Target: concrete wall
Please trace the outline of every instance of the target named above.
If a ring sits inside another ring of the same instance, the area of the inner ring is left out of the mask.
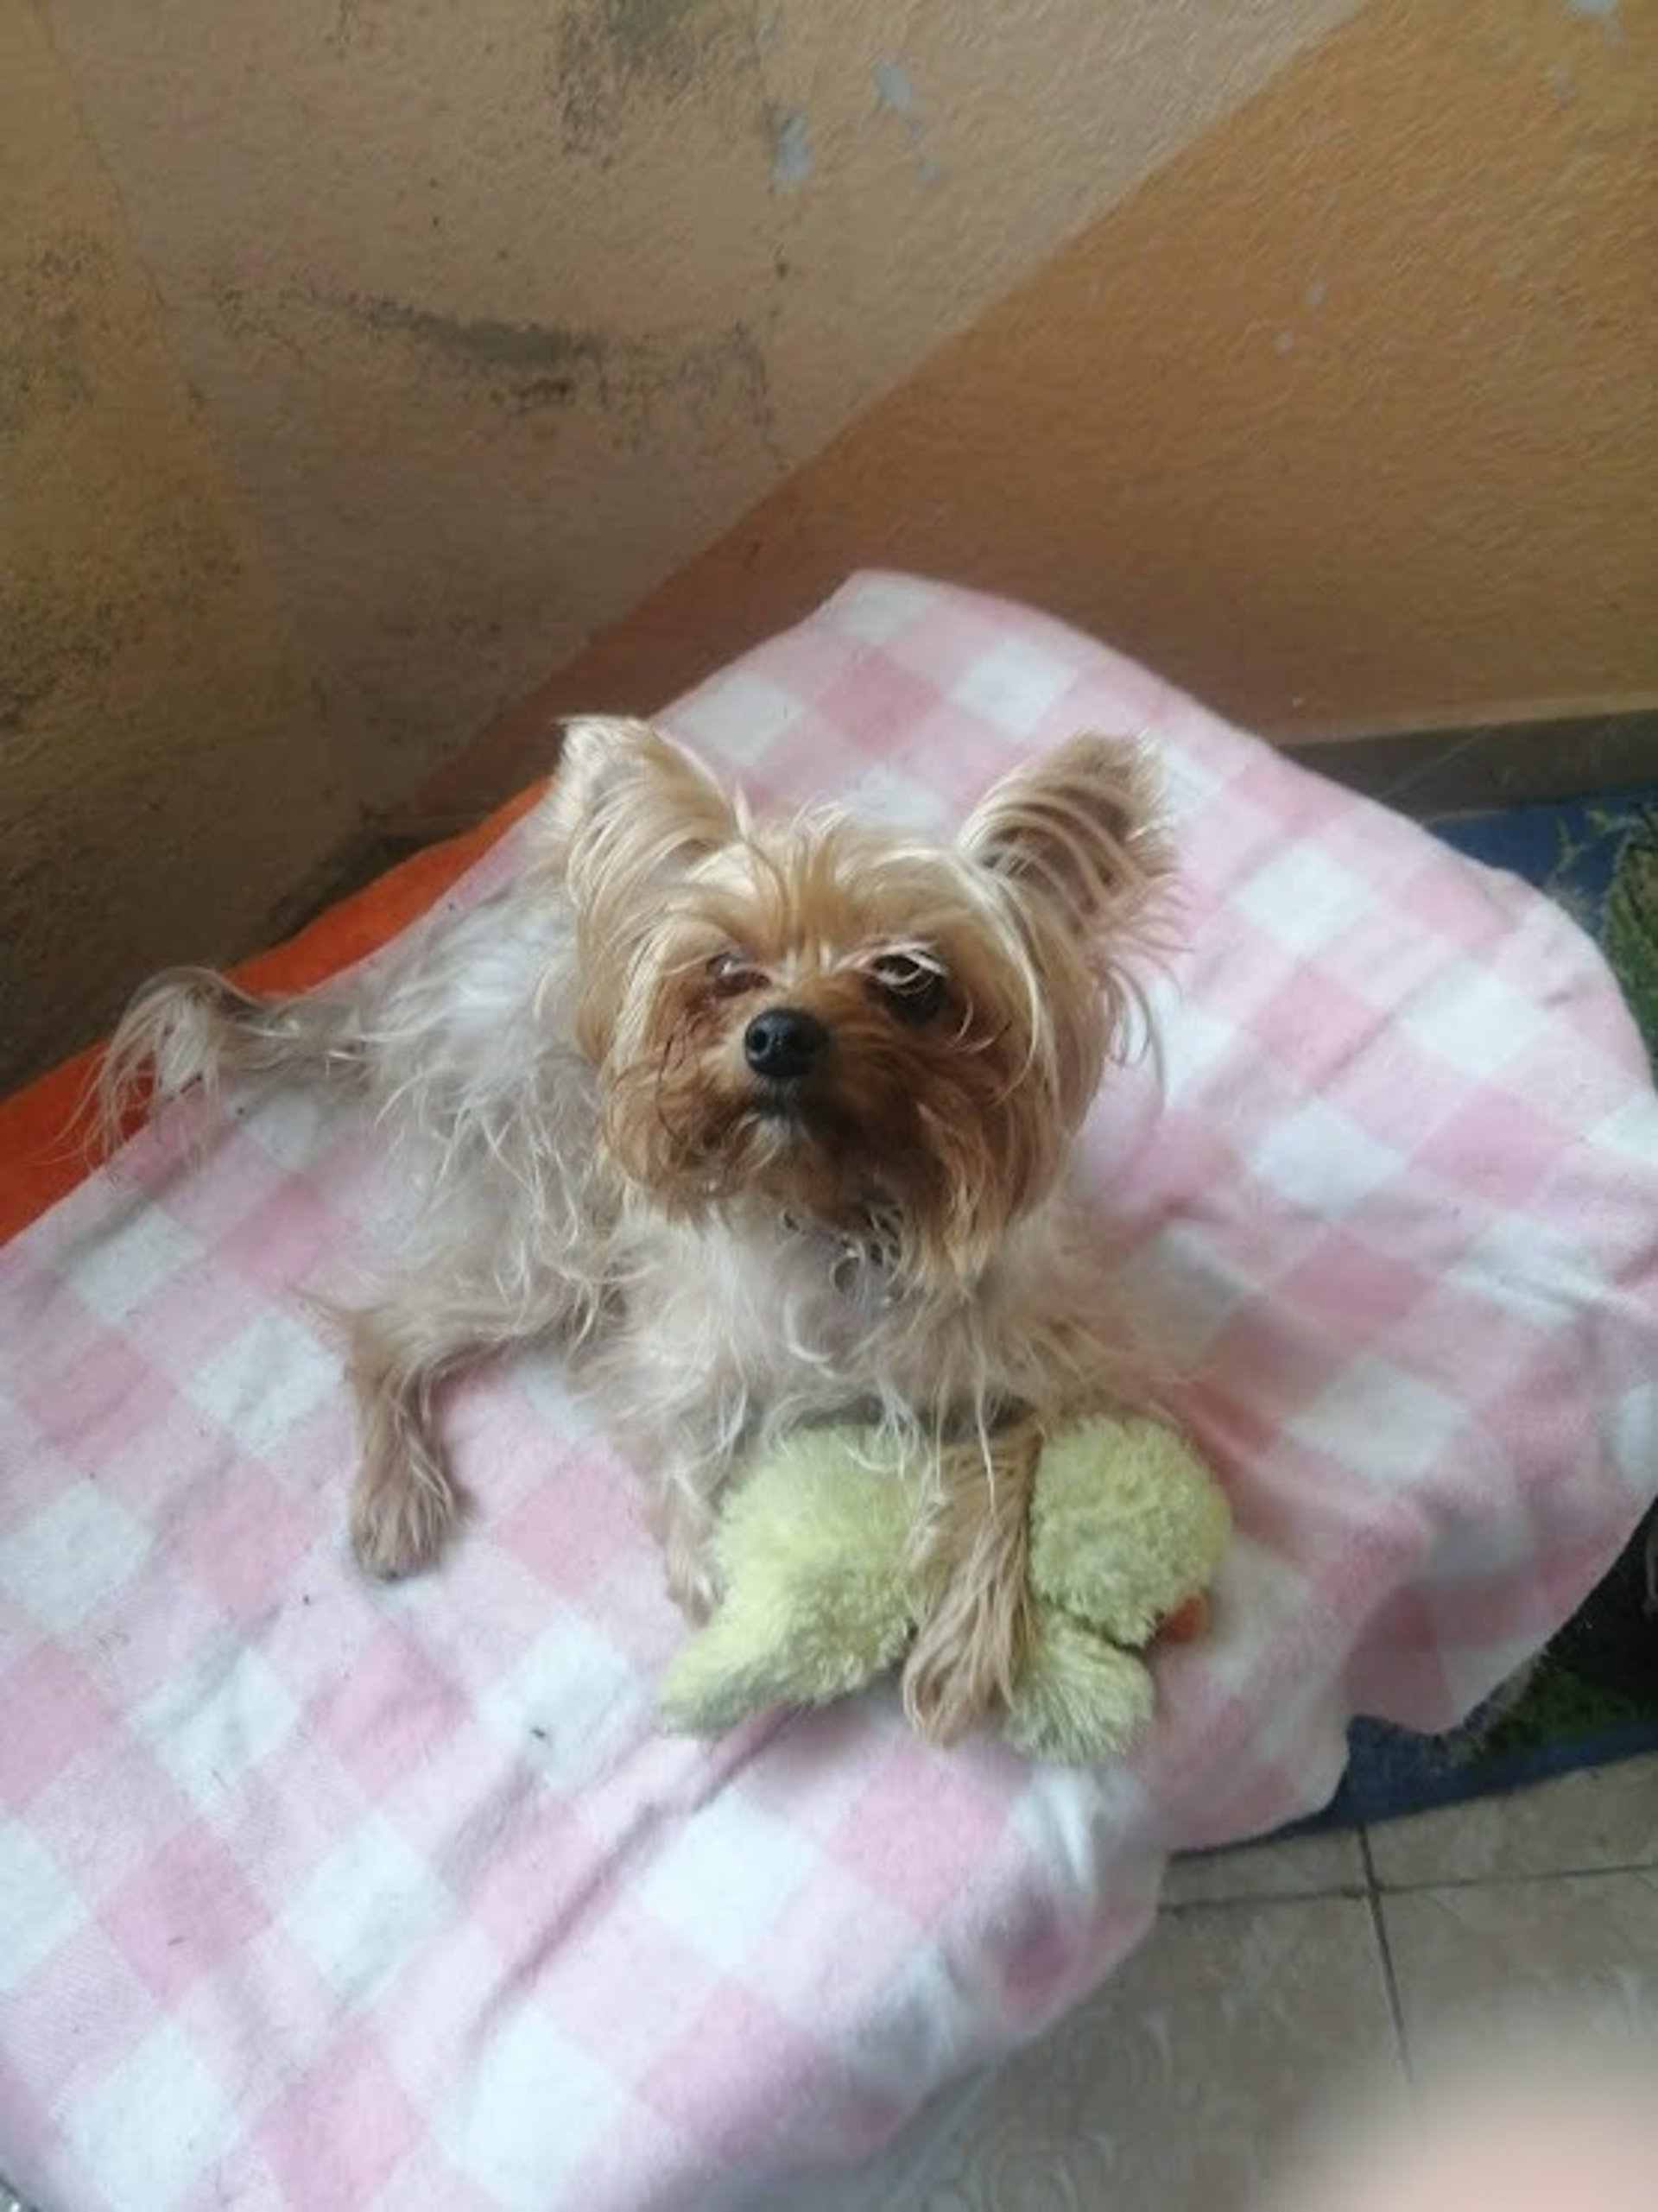
[[[1658,700],[1658,6],[1654,0],[1401,0],[1358,10],[1060,244],[848,424],[728,531],[600,634],[422,795],[414,819],[440,823],[525,780],[551,715],[601,700],[645,708],[807,608],[856,565],[908,566],[1028,598],[1126,648],[1247,724],[1294,739],[1619,711]]]
[[[731,524],[935,347],[1346,12],[1341,0],[1184,0],[1163,8],[1077,0],[50,0],[49,10],[169,318],[174,339],[244,485],[366,800],[391,801],[501,701],[537,681]]]
[[[357,814],[345,766],[324,737],[304,656],[270,594],[258,535],[168,345],[164,319],[39,16],[22,0],[0,0],[0,1082],[66,1049],[109,1013],[138,974],[202,941],[244,941],[347,833]]]
[[[544,757],[547,707],[655,702],[867,561],[902,561],[1035,596],[1140,652],[1232,711],[1285,733],[1642,700],[1656,694],[1651,285],[1658,0],[3,0],[3,149],[22,181],[0,213],[24,353],[22,389],[59,396],[0,440],[20,499],[6,526],[8,586],[35,611],[0,641],[20,698],[0,745],[0,859],[19,923],[8,1066],[71,1034],[155,957],[231,950],[368,808],[403,802],[503,702],[544,686],[506,745],[428,795],[426,819],[465,811]]]

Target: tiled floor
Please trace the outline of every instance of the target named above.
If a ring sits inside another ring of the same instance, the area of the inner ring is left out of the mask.
[[[871,2168],[823,2190],[790,2195],[804,2212],[1244,2212],[1289,2144],[1358,2076],[1399,2085],[1427,2064],[1438,2034],[1516,1998],[1603,1999],[1617,2012],[1658,2013],[1658,1754],[1503,1798],[1480,1801],[1368,1831],[1264,1846],[1174,1867],[1158,1928],[1105,1988],[1034,2047],[946,2097]]]

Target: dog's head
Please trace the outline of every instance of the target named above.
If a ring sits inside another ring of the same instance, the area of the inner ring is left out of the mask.
[[[888,1251],[902,1271],[943,1288],[971,1283],[1012,1221],[1048,1192],[1136,998],[1128,966],[1165,859],[1150,822],[1143,762],[1128,742],[1081,736],[1022,767],[987,795],[951,846],[939,846],[826,809],[774,821],[753,818],[690,757],[644,723],[594,719],[573,722],[542,819],[541,864],[562,878],[577,916],[580,964],[578,1038],[599,1074],[604,1144],[635,1192],[665,1213],[687,1217],[752,1202]]]

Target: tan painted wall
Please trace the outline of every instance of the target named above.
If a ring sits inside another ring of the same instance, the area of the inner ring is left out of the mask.
[[[1249,724],[1291,738],[1649,706],[1658,696],[1658,14],[1654,0],[1379,0],[1305,54],[1067,242],[853,421],[726,534],[594,641],[424,792],[409,818],[436,824],[524,781],[545,754],[549,717],[601,700],[646,709],[810,605],[857,565],[908,566],[1028,598],[1115,641]]]
[[[225,442],[369,802],[396,799],[503,700],[529,687],[698,552],[935,346],[1351,9],[1352,0],[49,0],[49,10],[170,318],[174,341]]]
[[[347,779],[325,742],[301,660],[272,610],[256,537],[166,342],[162,320],[77,111],[72,88],[28,0],[0,0],[0,1083],[76,1043],[113,1009],[138,973],[198,947],[244,946],[357,816]]]
[[[0,461],[11,477],[0,662],[19,698],[0,739],[0,916],[8,998],[0,1074],[74,1035],[155,959],[232,951],[340,841],[354,808],[402,800],[502,702],[542,688],[425,815],[465,810],[542,761],[547,707],[654,703],[869,561],[904,562],[1029,595],[1114,637],[1247,719],[1299,733],[1658,695],[1658,419],[1652,324],[1658,0],[0,0]]]

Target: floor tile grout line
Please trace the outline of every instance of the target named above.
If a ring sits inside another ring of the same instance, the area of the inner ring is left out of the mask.
[[[1188,1915],[1244,1909],[1277,1909],[1336,1899],[1350,1902],[1362,1902],[1369,1893],[1363,1882],[1350,1880],[1325,1884],[1313,1888],[1267,1892],[1244,1892],[1164,1901],[1159,1906],[1159,1917],[1178,1917]]]
[[[1378,1874],[1375,1879],[1376,1893],[1386,1897],[1406,1896],[1453,1890],[1515,1888],[1564,1880],[1592,1880],[1597,1878],[1647,1874],[1658,1876],[1658,1860],[1641,1857],[1631,1860],[1565,1865],[1527,1870],[1498,1870],[1476,1874],[1433,1874],[1394,1880]]]
[[[1376,1871],[1367,1848],[1364,1879],[1338,1879],[1307,1888],[1225,1892],[1209,1896],[1162,1899],[1159,1912],[1168,1917],[1246,1905],[1276,1906],[1336,1897],[1353,1900],[1373,1895],[1383,1898],[1415,1896],[1446,1891],[1516,1888],[1563,1880],[1592,1880],[1600,1877],[1651,1876],[1658,1879],[1658,1860],[1646,1858],[1468,1875],[1436,1874],[1391,1880]]]
[[[1384,1908],[1384,1897],[1377,1880],[1368,1828],[1361,1826],[1357,1832],[1365,1874],[1365,1900],[1380,1959],[1396,2053],[1408,2092],[1414,2092],[1415,2083],[1402,2001]]]

